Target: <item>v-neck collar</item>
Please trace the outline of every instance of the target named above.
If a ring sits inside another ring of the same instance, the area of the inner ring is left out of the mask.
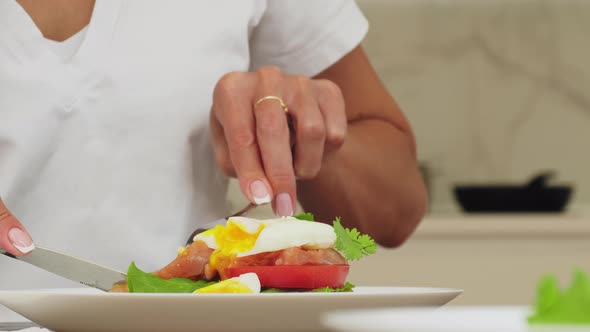
[[[86,37],[76,55],[81,62],[92,61],[98,61],[104,54],[108,50],[114,34],[118,20],[122,1],[120,0],[99,0],[95,2],[92,16],[86,33]]]
[[[50,59],[54,62],[61,62],[60,58],[53,52],[41,32],[26,11],[14,0],[1,0],[0,5],[0,43],[6,42],[15,56],[22,57],[19,62],[24,62],[28,59],[46,60]],[[104,58],[104,52],[108,50],[115,30],[122,1],[118,0],[100,0],[95,2],[90,21],[87,27],[86,35],[79,48],[71,60],[76,62],[87,63],[95,63]]]

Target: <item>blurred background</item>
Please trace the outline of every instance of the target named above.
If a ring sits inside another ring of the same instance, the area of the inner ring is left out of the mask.
[[[556,274],[567,284],[575,266],[590,272],[590,101],[590,47],[588,36],[590,25],[590,0],[358,0],[358,4],[369,19],[370,29],[364,45],[382,79],[411,122],[417,139],[422,173],[428,185],[431,202],[430,211],[412,238],[399,249],[381,249],[379,253],[353,265],[351,280],[359,285],[387,285],[449,287],[463,288],[466,292],[453,304],[532,304],[537,280],[546,273]],[[229,196],[231,206],[237,208],[245,204],[237,186],[233,182]],[[259,209],[254,215],[270,215],[269,210]]]
[[[457,184],[476,182],[524,182],[541,171],[555,170],[557,181],[575,185],[576,189],[567,210],[574,211],[588,210],[590,203],[590,122],[590,52],[587,33],[590,26],[590,2],[566,0],[364,0],[359,2],[372,26],[364,44],[381,77],[412,123],[417,139],[420,158],[430,184],[433,214],[459,210],[450,189]]]

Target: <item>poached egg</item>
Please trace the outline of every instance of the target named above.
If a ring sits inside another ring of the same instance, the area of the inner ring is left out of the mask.
[[[267,252],[276,251],[293,247],[303,247],[307,249],[321,249],[333,247],[336,240],[336,235],[332,226],[324,223],[301,220],[291,217],[261,220],[243,217],[231,217],[225,225],[219,225],[212,229],[196,235],[194,241],[200,240],[206,243],[209,248],[242,257]]]
[[[301,220],[289,217],[261,220],[244,217],[231,217],[225,225],[219,225],[212,229],[196,235],[194,241],[203,241],[210,248],[214,250],[209,259],[210,268],[221,270],[231,265],[232,261],[236,258],[281,250],[293,247],[301,247],[307,249],[319,249],[332,248],[336,240],[336,235],[332,226],[324,223]]]

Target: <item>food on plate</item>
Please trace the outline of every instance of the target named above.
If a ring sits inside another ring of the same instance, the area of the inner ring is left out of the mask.
[[[534,324],[590,324],[590,279],[581,269],[574,272],[572,282],[569,288],[563,291],[559,289],[558,282],[554,276],[546,276],[540,280],[537,290],[537,296],[534,313],[528,319],[529,323]]]
[[[312,214],[303,214],[291,217],[263,220],[241,217],[230,218],[225,225],[219,225],[194,237],[194,242],[190,245],[179,249],[177,257],[170,263],[158,271],[151,273],[142,272],[133,262],[129,268],[126,284],[114,285],[112,292],[127,291],[131,292],[220,293],[265,293],[290,291],[339,292],[351,291],[354,286],[346,281],[349,270],[349,261],[359,259],[376,251],[377,245],[368,235],[362,235],[355,229],[347,229],[342,226],[339,218],[335,218],[332,225],[314,221]]]
[[[261,289],[260,281],[255,273],[246,273],[238,276],[223,280],[204,287],[196,290],[195,289],[194,293],[199,293],[203,294],[210,293],[260,293]]]

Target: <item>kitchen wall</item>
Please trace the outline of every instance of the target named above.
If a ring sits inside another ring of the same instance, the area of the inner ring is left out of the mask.
[[[419,148],[419,157],[427,166],[432,176],[431,185],[432,213],[455,212],[457,208],[451,193],[451,188],[455,183],[501,181],[524,182],[537,171],[552,169],[558,172],[557,182],[574,183],[577,189],[570,206],[572,211],[584,211],[590,203],[590,41],[587,34],[590,27],[590,1],[581,0],[359,0],[359,4],[369,19],[371,28],[364,45],[380,75],[407,115],[415,130]]]

